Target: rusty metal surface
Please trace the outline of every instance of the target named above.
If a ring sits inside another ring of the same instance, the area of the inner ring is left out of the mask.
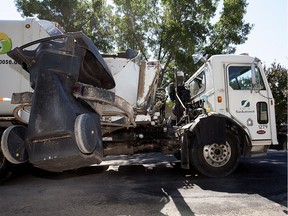
[[[73,93],[76,98],[81,98],[86,100],[95,101],[108,104],[113,103],[115,99],[115,95],[113,92],[100,88],[94,87],[94,86],[78,82],[77,81],[74,85],[74,89]]]
[[[124,154],[130,155],[138,153],[151,152],[160,152],[164,154],[175,154],[178,150],[180,146],[180,145],[179,141],[175,140],[169,140],[165,139],[161,140],[156,140],[146,141],[143,143],[138,143],[138,145],[136,140],[124,141],[117,141],[109,140],[109,137],[105,137],[107,138],[103,138],[104,146],[104,156],[113,155],[126,155]]]
[[[13,121],[17,119],[15,117],[7,116],[0,116],[0,121]]]
[[[109,105],[116,108],[120,110],[121,112],[113,110],[106,109],[100,111],[103,113],[99,113],[103,116],[119,115],[126,116],[128,121],[124,124],[121,126],[127,126],[131,125],[135,127],[136,127],[136,124],[134,120],[134,111],[132,106],[125,100],[114,93],[110,91],[99,88],[89,85],[77,82],[75,86],[73,94],[76,98],[80,98],[88,102],[92,108],[96,111],[97,104],[100,104]],[[117,122],[113,126],[118,126],[122,124],[118,122]],[[106,122],[107,123],[111,126],[114,122]],[[105,122],[105,121],[101,123],[105,125]]]
[[[33,93],[31,92],[23,92],[21,93],[13,93],[11,103],[14,104],[30,104],[32,103],[32,99]]]
[[[64,135],[59,135],[51,137],[45,138],[41,138],[33,139],[32,142],[33,143],[48,142],[56,140],[63,139],[71,138],[73,136],[70,134],[62,134]]]

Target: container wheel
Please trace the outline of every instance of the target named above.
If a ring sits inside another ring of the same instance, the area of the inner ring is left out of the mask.
[[[24,163],[28,161],[28,154],[26,150],[24,138],[25,138],[26,127],[19,125],[15,125],[8,127],[3,133],[1,139],[1,150],[5,157],[8,161],[14,164],[19,164]]]
[[[89,154],[93,152],[97,146],[99,137],[97,127],[94,120],[93,119],[89,114],[83,113],[85,114],[80,114],[76,119],[74,128],[75,130],[75,137],[77,145],[80,151],[85,154]]]

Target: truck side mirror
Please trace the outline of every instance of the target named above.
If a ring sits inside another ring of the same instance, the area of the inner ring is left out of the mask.
[[[251,66],[252,83],[251,90],[251,94],[253,90],[257,90],[255,91],[259,90],[259,86],[257,85],[256,70],[257,63],[260,61],[256,56]]]

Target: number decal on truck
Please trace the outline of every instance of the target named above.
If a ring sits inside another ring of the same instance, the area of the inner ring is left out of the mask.
[[[6,60],[8,59],[4,60],[0,60],[0,64],[18,64],[16,61],[12,60]]]
[[[264,124],[266,125],[259,125],[259,129],[267,129],[268,127],[268,125]]]

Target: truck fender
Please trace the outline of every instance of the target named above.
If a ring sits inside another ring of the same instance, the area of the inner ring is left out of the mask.
[[[211,144],[216,142],[217,143],[221,143],[225,142],[225,119],[219,117],[215,115],[200,115],[200,116],[196,118],[193,122],[189,124],[184,126],[184,132],[182,137],[181,148],[181,164],[182,168],[187,169],[189,169],[190,163],[189,155],[189,151],[193,142],[190,142],[193,138],[192,134],[196,136],[198,141],[199,139],[201,143]],[[208,127],[206,126],[209,125]]]
[[[209,144],[216,143],[221,143],[225,142],[226,138],[226,129],[231,130],[236,136],[240,144],[242,150],[242,154],[246,155],[245,154],[251,145],[251,141],[247,133],[238,123],[224,115],[213,113],[206,115],[201,115],[197,117],[194,121],[182,127],[183,131],[181,146],[181,166],[185,169],[189,169],[189,150],[192,144],[191,140],[194,136],[203,143]]]
[[[225,140],[225,129],[231,130],[238,138],[240,142],[240,144],[244,151],[243,150],[244,154],[246,149],[252,146],[251,140],[249,135],[244,129],[241,125],[234,120],[224,115],[217,113],[211,113],[207,115],[202,115],[195,119],[189,128],[189,131],[197,136],[198,140],[206,141],[202,139],[204,139],[208,138],[215,133],[214,141],[221,141]],[[201,128],[203,133],[199,134],[199,131],[196,129],[200,126],[203,128]],[[211,131],[213,125],[217,125],[217,129],[215,126],[213,131]],[[206,142],[208,144],[212,141],[208,139],[208,143]],[[208,123],[209,127],[206,126]],[[200,124],[203,123],[202,125]]]

